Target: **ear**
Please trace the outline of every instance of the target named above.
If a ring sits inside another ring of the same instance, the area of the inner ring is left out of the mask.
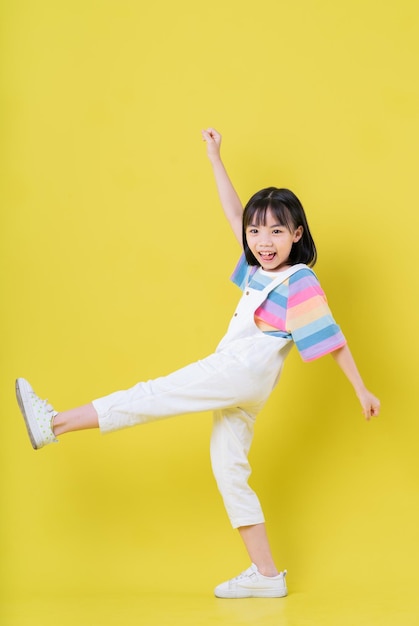
[[[303,235],[303,227],[300,225],[295,231],[293,241],[293,243],[295,243],[299,241]]]

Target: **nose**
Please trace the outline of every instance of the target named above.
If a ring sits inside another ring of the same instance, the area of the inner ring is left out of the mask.
[[[270,247],[273,245],[270,233],[262,233],[260,239],[260,244],[264,246]]]

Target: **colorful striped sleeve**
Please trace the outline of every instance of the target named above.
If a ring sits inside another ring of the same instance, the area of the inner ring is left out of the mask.
[[[308,268],[297,272],[290,277],[286,319],[286,328],[290,332],[303,360],[308,361],[314,360],[339,348],[346,344],[346,340],[339,327],[336,323],[328,306],[326,297],[314,273]]]
[[[231,277],[231,281],[235,284],[241,289],[244,290],[249,276],[256,271],[257,267],[252,267],[248,265],[245,256],[243,252],[237,264]]]

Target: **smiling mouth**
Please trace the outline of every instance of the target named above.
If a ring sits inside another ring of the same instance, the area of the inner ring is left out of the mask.
[[[261,258],[264,262],[269,262],[273,260],[275,258],[276,254],[275,252],[259,252],[259,254]]]

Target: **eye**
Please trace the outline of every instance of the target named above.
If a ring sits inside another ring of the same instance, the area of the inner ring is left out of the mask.
[[[247,232],[250,234],[256,234],[258,233],[258,229],[256,228],[248,228]]]
[[[281,234],[283,231],[283,229],[279,228],[277,228],[272,230],[272,233],[276,235]]]

